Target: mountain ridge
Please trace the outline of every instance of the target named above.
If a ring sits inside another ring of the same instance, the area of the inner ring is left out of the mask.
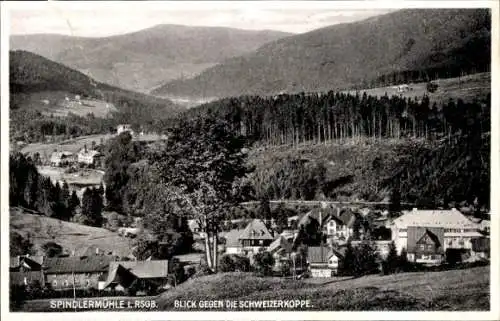
[[[284,38],[265,44],[254,52],[230,59],[208,69],[196,76],[186,80],[175,80],[151,92],[155,95],[193,97],[224,97],[244,95],[265,95],[283,92],[322,91],[345,89],[362,84],[366,86],[382,77],[408,77],[408,75],[392,75],[396,73],[427,73],[427,78],[437,74],[444,77],[454,69],[465,68],[459,72],[488,71],[490,62],[491,22],[489,9],[405,9],[355,22],[339,24]]]
[[[10,39],[11,49],[30,51],[83,72],[96,80],[127,89],[144,92],[164,82],[181,77],[191,76],[228,58],[240,55],[254,50],[266,42],[292,35],[284,32],[263,30],[259,31],[221,27],[207,27],[163,24],[130,33],[101,37],[77,37],[53,34],[13,35]]]

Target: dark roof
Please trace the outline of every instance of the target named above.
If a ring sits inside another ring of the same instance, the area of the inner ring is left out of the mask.
[[[14,257],[10,257],[10,266],[9,264],[10,269],[16,269],[20,267],[24,264],[28,265],[32,270],[40,270],[43,262],[44,258],[43,256],[18,256]]]
[[[407,233],[407,251],[410,253],[414,252],[419,241],[427,235],[429,236],[434,243],[438,249],[438,252],[442,252],[444,249],[444,229],[437,227],[423,227],[409,226]]]
[[[137,278],[137,276],[133,274],[130,270],[124,267],[120,264],[117,264],[111,268],[106,280],[104,287],[105,288],[109,287],[112,284],[120,284],[126,288],[130,286]]]
[[[315,247],[308,247],[307,259],[309,263],[327,263],[329,259],[334,253],[331,248],[325,246],[321,247],[322,246],[317,246]]]
[[[123,267],[135,275],[139,278],[163,278],[168,276],[168,260],[150,260],[146,261],[128,261],[110,262],[110,271],[114,269],[119,265]]]
[[[42,286],[44,283],[43,279],[44,281],[43,273],[40,271],[29,271],[27,272],[10,272],[9,275],[9,280],[10,284],[17,284],[19,285],[24,284],[24,281],[25,277],[28,284],[32,283],[36,280],[38,280]]]
[[[44,263],[44,267],[45,273],[49,274],[70,273],[74,272],[77,273],[105,272],[106,272],[111,261],[113,261],[113,256],[73,256],[71,257],[48,258]]]
[[[350,228],[353,227],[359,214],[355,213],[355,212],[348,208],[344,208],[344,209],[337,208],[336,210],[331,211],[329,216],[324,220],[325,223],[331,219],[333,219],[339,223],[343,225],[345,225]]]

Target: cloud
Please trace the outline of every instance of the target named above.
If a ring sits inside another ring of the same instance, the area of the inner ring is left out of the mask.
[[[168,6],[162,5],[153,5],[149,3],[128,5],[102,5],[94,2],[92,6],[70,5],[59,2],[51,5],[41,5],[11,9],[11,34],[50,33],[54,33],[79,36],[106,36],[131,32],[154,26],[158,24],[173,24],[207,26],[217,26],[256,30],[270,29],[296,33],[301,33],[334,24],[355,21],[389,11],[385,9],[371,10],[354,10],[319,8],[304,8],[292,7],[286,9],[254,2],[252,6],[245,3],[239,3],[234,4],[226,2],[228,8],[208,6],[202,2],[187,8],[176,2]]]

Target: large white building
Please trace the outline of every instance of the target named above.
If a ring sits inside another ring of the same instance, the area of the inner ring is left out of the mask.
[[[458,210],[454,208],[450,210],[419,210],[415,208],[410,211],[404,211],[403,215],[393,221],[391,225],[392,239],[396,246],[398,253],[400,253],[404,247],[406,250],[414,240],[408,240],[408,228],[423,228],[431,230],[438,229],[442,229],[444,236],[442,247],[443,251],[450,249],[463,249],[468,250],[472,249],[472,244],[471,240],[475,238],[484,237],[479,231],[481,229],[479,225],[470,220]]]

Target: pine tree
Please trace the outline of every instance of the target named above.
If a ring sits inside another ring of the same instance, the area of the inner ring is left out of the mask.
[[[389,251],[387,256],[384,262],[385,268],[385,273],[388,274],[396,272],[400,263],[399,261],[399,257],[397,253],[396,247],[394,241],[392,241],[389,246]]]
[[[68,205],[69,212],[71,217],[75,215],[76,209],[79,205],[80,207],[80,201],[77,195],[75,190],[74,189],[69,200]]]

